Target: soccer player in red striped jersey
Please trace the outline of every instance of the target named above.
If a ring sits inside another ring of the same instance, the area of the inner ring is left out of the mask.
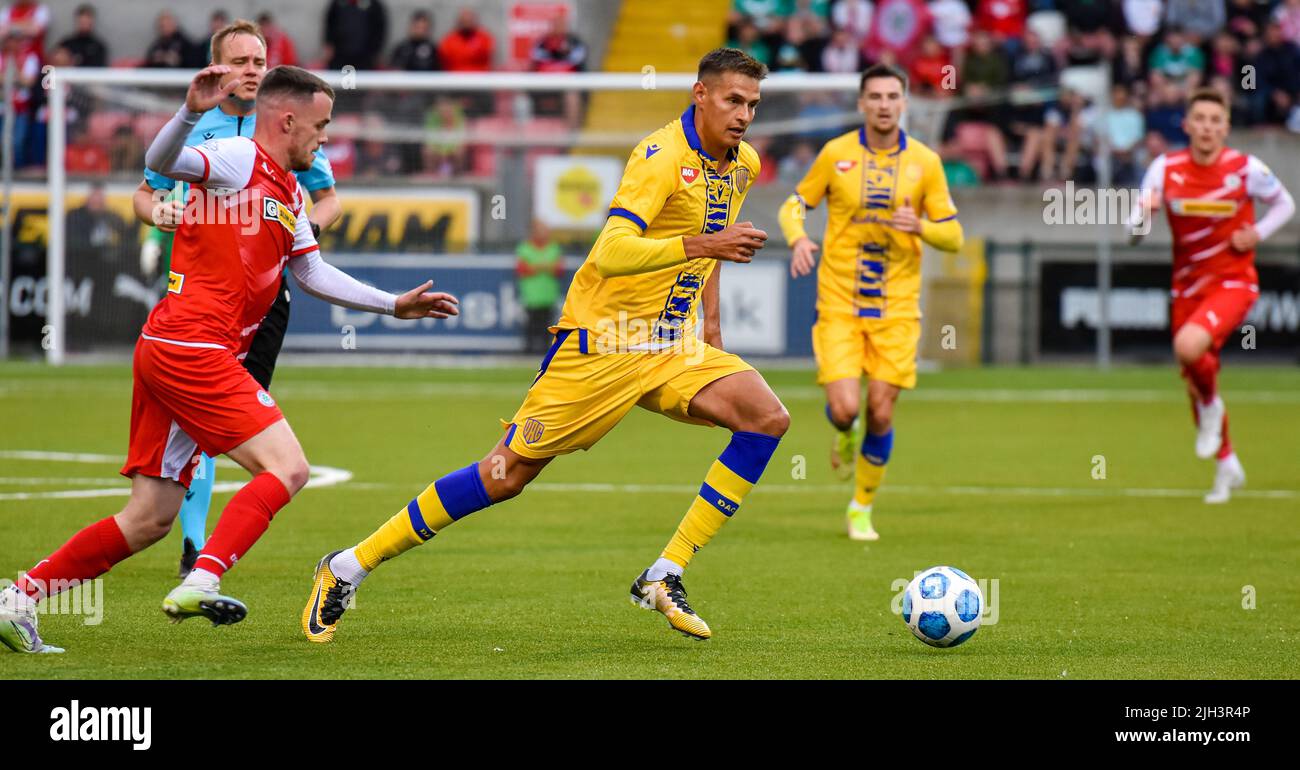
[[[0,594],[0,642],[19,652],[63,652],[42,642],[35,626],[37,602],[108,571],[112,566],[165,537],[177,515],[200,450],[212,456],[224,453],[254,476],[230,501],[190,573],[163,601],[163,610],[175,621],[200,615],[219,625],[239,622],[248,611],[240,601],[220,593],[220,577],[240,560],[267,529],[273,517],[308,480],[308,464],[300,444],[275,402],[240,363],[277,294],[286,262],[305,291],[335,304],[403,318],[444,318],[456,312],[454,296],[426,291],[431,281],[398,297],[365,285],[322,261],[293,172],[310,168],[315,150],[325,142],[334,93],[322,79],[295,67],[278,67],[267,74],[257,94],[258,122],[253,137],[218,138],[196,147],[184,144],[198,118],[226,98],[242,81],[221,82],[232,68],[216,64],[200,72],[191,83],[184,106],[160,132],[145,156],[149,169],[193,185],[184,221],[175,239],[168,292],[149,315],[135,349],[129,451],[122,473],[132,480],[131,497],[122,511],[87,527]]]
[[[1146,172],[1129,227],[1136,241],[1155,209],[1165,208],[1173,239],[1172,308],[1173,347],[1189,389],[1197,429],[1195,452],[1200,459],[1218,458],[1213,486],[1204,501],[1223,504],[1246,480],[1245,473],[1229,439],[1227,411],[1217,385],[1221,349],[1241,325],[1260,293],[1254,258],[1256,245],[1271,236],[1295,213],[1294,198],[1260,159],[1225,146],[1231,119],[1227,101],[1216,89],[1199,89],[1190,96],[1183,127],[1190,140],[1190,147],[1158,156]],[[1268,212],[1256,222],[1254,204],[1257,198],[1269,206]]]

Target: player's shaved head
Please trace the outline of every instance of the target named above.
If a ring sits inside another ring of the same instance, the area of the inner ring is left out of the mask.
[[[335,92],[324,80],[304,69],[287,65],[281,65],[270,70],[263,80],[257,98],[258,120],[256,134],[271,143],[284,148],[288,153],[290,169],[303,172],[311,167],[316,150],[327,142],[325,130],[331,118]]]

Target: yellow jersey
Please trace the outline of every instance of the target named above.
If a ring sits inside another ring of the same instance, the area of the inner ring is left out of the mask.
[[[647,137],[631,153],[603,230],[569,287],[557,328],[593,331],[603,350],[658,350],[695,337],[700,295],[718,260],[707,258],[686,260],[683,237],[717,232],[735,222],[751,183],[759,176],[760,164],[757,152],[745,142],[730,151],[722,173],[717,172],[718,161],[703,150],[695,126],[695,105],[691,105],[680,117]]]
[[[876,151],[867,146],[864,127],[827,141],[793,195],[782,205],[780,221],[788,245],[807,235],[803,223],[804,213],[828,198],[828,219],[818,271],[817,317],[830,315],[893,319],[915,319],[920,317],[921,257],[922,238],[887,226],[896,206],[909,205],[933,224],[955,219],[956,213],[939,157],[935,152],[900,129],[897,147]]]

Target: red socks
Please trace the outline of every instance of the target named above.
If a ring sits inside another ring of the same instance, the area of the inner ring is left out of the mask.
[[[31,598],[38,600],[70,588],[73,581],[90,580],[107,572],[114,565],[130,556],[132,552],[114,517],[110,516],[79,531],[48,558],[41,562],[18,581],[17,587]]]
[[[217,525],[198,558],[196,567],[220,576],[242,558],[267,529],[275,514],[290,501],[290,494],[280,480],[270,472],[263,472],[255,477],[233,497],[223,510]]]
[[[1217,393],[1217,373],[1219,364],[1217,356],[1207,351],[1191,365],[1183,365],[1183,374],[1193,385],[1199,393],[1202,403],[1209,403]]]

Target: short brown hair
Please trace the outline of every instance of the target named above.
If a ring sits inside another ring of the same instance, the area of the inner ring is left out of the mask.
[[[1210,102],[1220,105],[1230,117],[1231,109],[1230,104],[1221,91],[1213,87],[1206,86],[1198,88],[1192,91],[1187,100],[1187,109],[1189,112],[1194,104],[1201,101]]]
[[[335,97],[335,91],[323,79],[302,68],[289,65],[281,65],[271,69],[263,79],[258,92],[258,101],[286,96],[298,100],[309,100],[318,92],[324,92],[332,101]]]
[[[213,63],[218,63],[223,49],[224,42],[232,36],[240,34],[248,34],[256,37],[266,49],[266,40],[258,25],[251,21],[244,19],[238,19],[218,30],[210,39],[210,55]]]
[[[867,83],[870,79],[885,77],[897,79],[900,83],[903,91],[907,92],[908,84],[906,74],[899,69],[890,65],[883,63],[876,63],[867,68],[862,74],[860,79],[859,94],[864,90]]]
[[[761,81],[767,77],[768,69],[766,65],[739,49],[722,47],[711,51],[701,58],[698,69],[697,80],[703,80],[706,76],[734,72]]]

